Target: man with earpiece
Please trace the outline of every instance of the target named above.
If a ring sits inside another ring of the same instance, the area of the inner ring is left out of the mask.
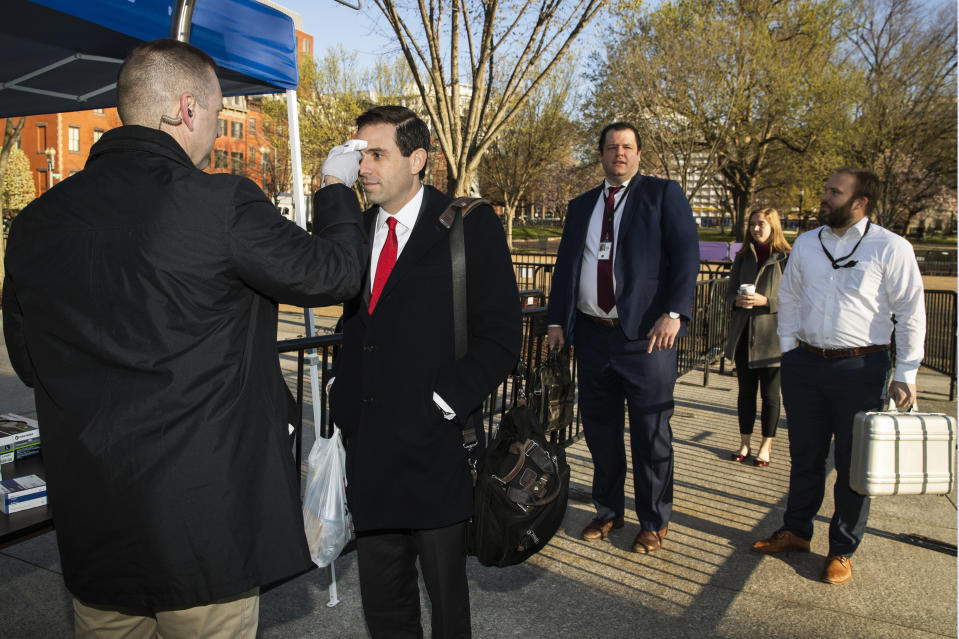
[[[254,182],[237,175],[205,173],[217,133],[222,98],[214,61],[200,49],[172,40],[158,40],[138,46],[120,68],[117,86],[118,111],[124,126],[106,132],[93,147],[84,170],[60,183],[29,205],[14,221],[8,242],[2,306],[6,343],[15,371],[35,392],[50,506],[55,516],[64,581],[74,598],[76,637],[255,637],[258,622],[259,588],[302,572],[313,566],[303,531],[298,474],[288,437],[289,397],[276,352],[277,302],[309,307],[324,306],[352,298],[360,291],[368,253],[357,198],[349,188],[358,171],[360,152],[337,148],[324,171],[330,184],[317,195],[313,236],[282,217]]]

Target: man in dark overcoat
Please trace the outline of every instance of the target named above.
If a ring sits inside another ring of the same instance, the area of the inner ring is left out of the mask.
[[[605,127],[599,137],[599,153],[605,176],[604,183],[570,201],[553,275],[547,314],[550,347],[573,344],[578,366],[579,403],[585,436],[594,464],[592,495],[597,514],[581,533],[586,541],[599,541],[624,525],[627,464],[624,437],[624,404],[628,406],[635,506],[640,529],[632,544],[633,551],[644,554],[658,551],[668,530],[673,500],[673,452],[670,422],[677,365],[676,338],[685,335],[691,311],[699,265],[698,234],[688,201],[677,182],[640,174],[641,140],[634,126],[619,121]]]
[[[433,188],[421,184],[431,138],[425,123],[405,107],[387,106],[372,109],[357,118],[357,138],[368,142],[360,166],[360,179],[368,200],[377,205],[365,212],[372,246],[368,279],[360,296],[344,306],[344,346],[335,364],[336,377],[331,389],[334,419],[346,437],[348,500],[358,534],[357,549],[364,614],[372,637],[422,637],[416,558],[432,603],[432,637],[470,637],[469,597],[465,569],[465,521],[473,514],[472,481],[461,431],[472,421],[483,429],[475,414],[486,396],[508,375],[518,359],[522,330],[518,292],[502,225],[488,205],[477,208],[465,218],[468,346],[464,357],[454,358],[450,232],[438,219],[451,200]]]
[[[210,636],[253,637],[257,631],[258,587],[296,574],[312,566],[303,530],[298,475],[287,431],[289,393],[282,378],[276,349],[277,302],[308,306],[326,305],[354,296],[361,285],[366,250],[357,197],[342,184],[324,188],[315,212],[314,237],[283,218],[252,181],[232,174],[204,174],[217,133],[222,100],[213,60],[191,45],[161,39],[137,47],[120,69],[117,93],[122,127],[106,132],[93,148],[83,171],[63,181],[27,207],[14,221],[7,248],[3,306],[5,340],[16,372],[35,392],[46,476],[66,586],[75,597],[76,636]]]

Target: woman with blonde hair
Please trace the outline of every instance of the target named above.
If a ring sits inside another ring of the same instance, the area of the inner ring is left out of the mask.
[[[762,399],[761,423],[763,439],[753,461],[754,466],[765,467],[769,465],[772,445],[780,415],[780,351],[777,333],[778,290],[790,246],[785,238],[778,211],[771,207],[751,213],[747,230],[749,237],[735,257],[731,271],[727,300],[732,307],[725,356],[735,362],[739,384],[738,407],[741,447],[730,456],[735,461],[746,461],[752,453],[750,442],[756,416],[756,395],[758,386]]]

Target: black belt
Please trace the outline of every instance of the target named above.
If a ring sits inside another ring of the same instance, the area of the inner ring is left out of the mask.
[[[579,315],[589,320],[593,323],[600,326],[608,328],[614,328],[619,326],[620,322],[618,318],[603,318],[587,314],[580,311]]]
[[[805,350],[818,356],[829,359],[836,358],[849,358],[887,350],[890,345],[870,345],[859,347],[832,349],[828,349],[816,347],[804,342],[799,341],[799,346]]]

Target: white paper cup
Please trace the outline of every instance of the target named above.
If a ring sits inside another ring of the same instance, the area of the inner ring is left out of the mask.
[[[755,285],[751,284],[742,284],[739,288],[739,295],[749,295],[755,293]],[[743,308],[752,308],[752,305],[748,306],[743,306]]]

